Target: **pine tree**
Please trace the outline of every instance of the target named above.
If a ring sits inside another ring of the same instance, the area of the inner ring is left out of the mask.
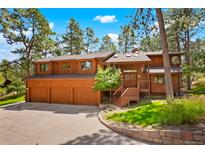
[[[118,38],[118,44],[120,52],[126,53],[130,51],[135,47],[136,43],[136,36],[133,29],[130,28],[130,26],[122,26],[121,28],[121,32]]]
[[[66,54],[67,53],[68,53],[72,55],[75,54],[81,54],[82,50],[84,50],[83,33],[84,32],[80,29],[80,25],[79,24],[75,19],[71,18],[69,21],[68,25],[66,29],[66,31],[62,36],[62,42],[65,46],[63,48]]]
[[[88,53],[94,51],[96,48],[96,46],[99,41],[99,39],[95,37],[95,34],[93,29],[89,27],[87,29],[86,27],[85,34],[85,39],[84,37],[85,42],[84,40],[85,44],[84,42],[85,48],[85,53]]]
[[[102,42],[100,47],[99,49],[100,53],[102,51],[116,51],[116,46],[109,36],[107,34],[106,36],[102,38]]]
[[[19,44],[17,45],[20,45],[14,49],[16,50],[12,51],[12,52],[19,55],[21,57],[16,61],[14,62],[18,63],[22,68],[22,69],[26,71],[28,76],[31,74],[32,62],[33,59],[40,56],[41,53],[44,48],[42,46],[39,51],[39,44],[44,44],[50,36],[56,34],[51,31],[49,24],[45,17],[42,15],[38,9],[15,9],[9,10],[5,9],[1,9],[0,12],[0,32],[2,33],[8,44],[13,45]]]

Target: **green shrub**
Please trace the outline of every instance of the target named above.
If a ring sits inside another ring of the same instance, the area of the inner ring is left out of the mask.
[[[204,77],[199,77],[193,84],[192,90],[190,92],[194,93],[195,94],[205,94],[205,77],[203,76]]]
[[[180,99],[174,99],[167,104],[163,105],[159,116],[161,125],[169,124],[173,124],[177,125],[182,124],[195,123],[199,121],[205,114],[205,96],[197,96],[199,97],[194,96],[188,99],[186,98]]]
[[[93,87],[95,91],[96,90],[99,91],[108,90],[112,89],[117,88],[120,86],[121,82],[121,73],[120,69],[119,69],[115,67],[108,66],[106,69],[104,69],[100,67],[98,67],[98,69],[95,79],[96,80]]]
[[[0,96],[5,94],[6,92],[6,90],[5,89],[0,87]]]
[[[205,117],[205,95],[201,95],[199,96],[193,96],[189,98],[175,99],[169,99],[166,103],[163,101],[159,101],[152,103],[144,105],[139,106],[124,112],[108,113],[106,117],[108,118],[106,119],[112,120],[118,122],[122,122],[144,126],[153,125],[153,126],[174,125],[186,124],[195,123],[199,122],[204,115]]]
[[[17,79],[11,83],[8,87],[8,92],[11,92],[16,93],[17,96],[25,94],[25,90],[26,88],[23,81],[22,81],[18,79]]]

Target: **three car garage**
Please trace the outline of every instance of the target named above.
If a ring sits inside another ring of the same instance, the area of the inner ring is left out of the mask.
[[[43,102],[48,103],[63,104],[84,105],[91,105],[98,106],[100,102],[100,92],[95,92],[92,88],[94,82],[94,78],[90,76],[84,76],[80,79],[79,76],[68,76],[62,76],[55,77],[55,76],[50,77],[50,78],[45,76],[40,78],[28,78],[27,81],[27,93],[26,98],[28,102]]]

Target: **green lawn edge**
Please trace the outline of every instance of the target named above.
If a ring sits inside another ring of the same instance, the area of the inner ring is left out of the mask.
[[[151,103],[147,104],[140,105],[131,109],[118,111],[120,110],[118,110],[109,112],[104,116],[107,120],[121,123],[125,123],[130,124],[139,125],[143,127],[151,126],[162,127],[168,125],[194,124],[199,122],[204,118],[205,114],[205,95],[200,95],[202,96],[194,96],[190,98],[176,99],[171,100],[171,102],[167,103],[164,100],[160,101],[152,101]]]
[[[20,102],[24,102],[25,100],[25,96],[18,96],[16,97],[11,97],[6,100],[0,100],[0,106],[2,106],[15,103]]]

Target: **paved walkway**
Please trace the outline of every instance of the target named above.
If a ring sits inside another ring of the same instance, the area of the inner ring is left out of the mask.
[[[22,104],[17,104],[3,108],[0,108],[0,144],[84,144],[88,145],[93,144],[147,144],[141,141],[134,140],[130,138],[113,132],[107,128],[99,122],[97,117],[98,113],[98,108],[89,106],[80,106],[51,104],[35,103],[20,103]]]

